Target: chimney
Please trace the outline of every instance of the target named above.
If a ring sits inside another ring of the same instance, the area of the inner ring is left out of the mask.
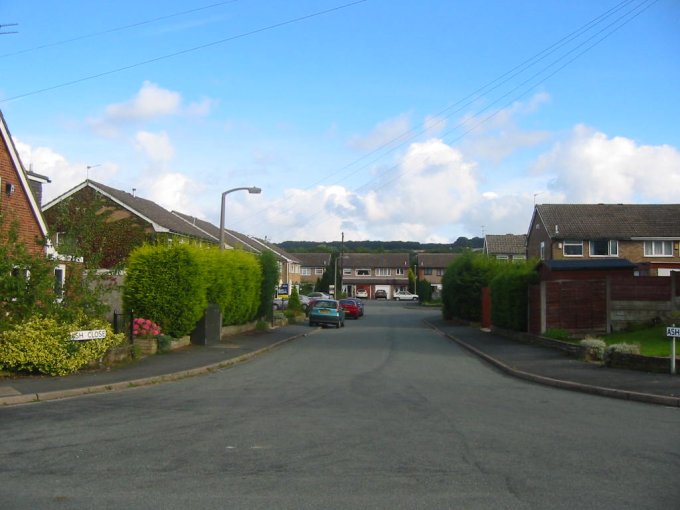
[[[135,197],[136,197],[136,188],[132,188],[132,196]]]

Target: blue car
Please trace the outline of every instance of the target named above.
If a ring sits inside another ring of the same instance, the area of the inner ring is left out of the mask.
[[[326,325],[333,325],[337,328],[344,327],[345,311],[337,300],[329,299],[318,299],[313,304],[309,312],[309,326]]]

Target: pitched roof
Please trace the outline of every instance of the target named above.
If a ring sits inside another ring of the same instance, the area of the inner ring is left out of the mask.
[[[44,206],[42,210],[47,210],[55,205],[85,188],[91,188],[151,224],[155,232],[167,232],[197,238],[214,243],[220,240],[198,227],[173,214],[154,202],[88,179],[60,196],[54,199]]]
[[[21,186],[29,202],[29,205],[42,235],[47,238],[48,229],[41,210],[40,205],[32,191],[29,180],[19,156],[2,112],[0,110],[0,136],[4,142],[8,150],[10,158],[12,162]]]
[[[604,239],[667,238],[680,239],[680,204],[541,204],[536,206],[535,211],[552,239]]]
[[[331,253],[295,253],[295,256],[300,262],[303,267],[327,267],[330,263],[331,257]]]
[[[453,253],[419,253],[417,257],[418,261],[418,266],[424,268],[446,268],[454,259],[459,254]]]
[[[397,268],[401,267],[405,268],[409,268],[409,253],[345,253],[343,260],[343,267],[366,268]]]
[[[491,234],[487,234],[484,241],[485,245],[485,252],[489,254],[508,254],[521,255],[525,254],[526,248],[527,234],[522,234],[518,235],[514,234],[495,235]]]
[[[262,251],[258,249],[252,244],[247,242],[248,236],[225,229],[224,237],[224,241],[227,246],[234,248],[239,248],[249,252],[258,254]],[[172,213],[185,221],[202,230],[214,238],[219,242],[219,227],[207,221],[176,211],[172,211]]]

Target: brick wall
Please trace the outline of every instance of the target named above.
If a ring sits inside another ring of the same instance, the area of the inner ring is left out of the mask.
[[[36,254],[45,253],[42,245],[43,237],[38,220],[32,208],[27,194],[31,193],[30,188],[24,190],[10,155],[9,149],[2,137],[0,137],[0,211],[4,218],[0,228],[7,229],[11,222],[16,221],[18,225],[18,233],[20,241],[24,243],[30,252]],[[6,194],[6,184],[12,184],[15,188],[11,195]]]

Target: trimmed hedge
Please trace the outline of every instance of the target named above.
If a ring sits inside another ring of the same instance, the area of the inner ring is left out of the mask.
[[[256,318],[260,306],[262,279],[262,269],[256,256],[240,250],[220,250],[215,247],[182,244],[169,246],[159,245],[145,245],[135,250],[130,254],[123,296],[124,307],[127,311],[134,310],[134,316],[148,318],[159,324],[163,332],[176,338],[188,335],[195,327],[209,303],[217,303],[222,314],[222,324],[226,326],[246,323]]]
[[[262,279],[261,269],[256,256],[241,250],[221,250],[212,248],[200,248],[199,254],[209,276],[207,291],[208,302],[217,304],[222,314],[222,322],[224,326],[244,324],[256,318],[260,302],[260,291]]]
[[[494,326],[517,331],[526,331],[528,314],[528,285],[538,280],[538,275],[535,270],[535,262],[515,263],[506,263],[498,268],[498,272],[489,284],[491,299],[492,322]]]
[[[126,311],[134,310],[135,316],[150,319],[159,324],[163,332],[177,338],[187,335],[193,330],[197,322],[201,318],[208,303],[207,293],[208,285],[207,271],[198,254],[197,247],[182,244],[173,246],[144,245],[134,250],[128,258],[127,273],[123,293],[123,303]]]
[[[482,288],[487,286],[498,271],[500,264],[497,260],[481,254],[467,250],[459,256],[448,266],[442,279],[442,312],[445,319],[458,318],[477,322],[481,320],[481,296]]]
[[[35,316],[0,334],[0,367],[13,371],[21,371],[59,376],[70,374],[103,356],[109,349],[124,342],[125,334],[114,334],[109,323],[103,320],[83,318],[73,322],[62,322],[52,317]],[[71,335],[74,331],[104,329],[107,333],[105,338],[85,341],[70,341]]]

